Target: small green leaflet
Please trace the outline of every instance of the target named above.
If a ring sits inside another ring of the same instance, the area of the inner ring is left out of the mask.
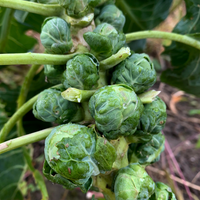
[[[161,77],[161,81],[178,88],[188,93],[198,96],[200,96],[200,51],[194,48],[187,45],[181,44],[177,42],[173,42],[169,47],[166,47],[164,54],[171,56],[171,63],[173,67],[172,69],[168,69],[162,73]],[[176,26],[173,31],[173,32],[181,34],[185,34],[199,40],[200,32],[200,9],[198,0],[185,0],[187,12],[186,16],[182,18],[180,22]]]

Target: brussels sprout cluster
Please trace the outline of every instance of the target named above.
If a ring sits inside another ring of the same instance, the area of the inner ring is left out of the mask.
[[[165,125],[167,116],[165,103],[152,91],[148,91],[156,81],[156,73],[153,63],[148,55],[131,52],[126,43],[126,39],[123,29],[125,22],[125,17],[120,9],[115,6],[114,1],[102,0],[52,0],[38,0],[42,3],[59,4],[63,7],[63,15],[59,17],[51,17],[46,19],[43,24],[41,34],[41,41],[47,53],[56,54],[70,55],[75,44],[72,35],[75,31],[85,39],[82,50],[75,52],[68,61],[62,65],[52,65],[48,64],[44,66],[44,73],[47,81],[55,86],[41,92],[33,107],[33,114],[40,120],[53,123],[55,127],[45,141],[45,159],[43,170],[45,177],[54,183],[60,184],[67,189],[73,189],[78,187],[84,192],[93,189],[102,191],[106,199],[127,200],[157,200],[161,199],[176,200],[175,196],[168,186],[161,183],[155,183],[145,170],[146,166],[158,161],[164,148],[165,138],[161,131]],[[95,15],[93,23],[83,27],[77,27],[74,22],[82,20],[91,13]],[[122,59],[123,55],[119,54],[123,49],[128,49],[128,55]],[[73,18],[73,23],[67,20]]]

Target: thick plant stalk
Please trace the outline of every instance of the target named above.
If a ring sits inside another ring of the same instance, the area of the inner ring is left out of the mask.
[[[141,31],[137,32],[126,34],[126,42],[130,42],[136,40],[150,38],[162,39],[166,39],[182,43],[193,47],[200,50],[200,42],[186,35],[182,35],[180,34],[167,32],[159,31]]]
[[[44,139],[49,135],[53,128],[48,128],[50,129],[46,129],[29,134],[13,139],[7,141],[0,144],[0,154],[4,153],[22,146],[36,142]]]
[[[111,187],[112,182],[112,178],[111,174],[109,175],[105,175],[101,174],[95,177],[91,177],[93,178],[93,186],[98,187],[100,191],[101,192],[103,193],[106,200],[115,200],[115,196],[114,194],[109,187]]]
[[[55,4],[53,5],[37,3],[29,1],[19,0],[1,0],[0,3],[0,7],[5,7],[20,10],[28,12],[42,15],[47,16],[59,16],[63,13],[63,9],[59,4]]]

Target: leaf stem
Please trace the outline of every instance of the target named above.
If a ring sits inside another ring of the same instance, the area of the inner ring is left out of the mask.
[[[104,71],[109,69],[115,66],[124,60],[129,56],[131,55],[130,50],[130,48],[128,47],[124,48],[126,47],[121,48],[116,54],[115,54],[104,60],[100,62],[100,71]]]
[[[155,38],[166,39],[178,42],[185,44],[186,44],[200,50],[200,42],[186,35],[182,35],[180,34],[167,32],[159,31],[140,31],[138,32],[137,32],[126,34],[126,41],[128,42],[132,42],[130,41],[136,40],[150,38]]]
[[[35,96],[28,101],[16,111],[13,115],[7,122],[3,127],[1,130],[0,135],[0,142],[6,141],[5,140],[5,139],[8,134],[14,126],[19,119],[32,109],[33,104],[34,104],[38,97],[38,95]]]
[[[50,129],[46,129],[23,136],[4,142],[0,144],[0,154],[4,153],[11,150],[15,149],[19,147],[21,147],[25,145],[33,143],[44,139],[49,135],[53,128],[48,128]]]
[[[21,87],[20,93],[17,101],[17,109],[18,109],[25,103],[29,89],[30,85],[37,70],[39,69],[40,65],[32,65],[30,69],[24,79],[23,83]],[[22,117],[18,122],[17,124],[18,136],[20,136],[24,135],[23,125],[22,121]]]
[[[65,63],[79,53],[68,54],[66,55],[44,54],[40,53],[16,53],[14,54],[0,54],[0,65],[16,65],[29,64],[33,64],[40,65],[45,64],[58,65],[65,64]]]
[[[64,9],[58,4],[53,4],[53,5],[37,3],[29,1],[19,0],[1,0],[0,2],[0,6],[24,11],[29,12],[46,16],[61,16],[63,12]]]
[[[89,100],[92,95],[97,91],[95,90],[82,90],[75,88],[68,88],[68,89],[62,92],[61,94],[63,98],[68,100],[69,101],[75,102],[78,103],[84,102]]]

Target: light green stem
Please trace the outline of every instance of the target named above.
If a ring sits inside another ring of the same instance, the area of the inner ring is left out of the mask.
[[[74,57],[74,56],[78,54],[76,53],[65,55],[46,54],[34,53],[18,53],[14,54],[0,54],[0,65],[15,65],[30,64],[34,64],[39,65],[46,64],[57,65],[66,64],[67,61]]]
[[[4,52],[5,46],[8,38],[11,21],[11,18],[12,20],[14,10],[8,8],[7,10],[6,8],[5,15],[4,13],[3,19],[1,23],[0,41],[0,52]]]
[[[25,147],[23,145],[23,154],[30,171],[31,171],[35,180],[35,181],[39,188],[41,192],[42,198],[44,200],[48,200],[48,194],[46,186],[44,180],[42,176],[38,170],[34,168],[31,155],[30,156],[29,150]],[[25,103],[30,85],[32,81],[34,76],[38,69],[39,69],[40,65],[33,65],[28,72],[24,79],[24,81],[21,87],[20,93],[18,98],[17,105],[18,109]],[[22,117],[17,123],[17,128],[18,136],[26,135],[23,127]]]
[[[5,139],[8,134],[14,126],[18,120],[24,116],[25,114],[31,110],[33,105],[37,99],[38,95],[35,96],[28,101],[14,113],[10,119],[6,122],[1,130],[0,135],[0,143],[4,141],[5,141]]]
[[[89,100],[92,95],[94,94],[96,90],[82,90],[75,88],[68,88],[68,89],[61,93],[61,94],[63,98],[68,100],[69,101],[75,102],[78,103],[84,102]]]
[[[37,70],[39,69],[40,65],[33,65],[28,72],[24,79],[24,81],[21,87],[20,93],[17,101],[17,107],[18,109],[25,103],[27,96],[30,85]],[[17,124],[18,136],[22,136],[24,134],[22,122],[22,117],[18,122]]]
[[[145,104],[150,103],[154,101],[157,95],[158,96],[159,95],[161,91],[150,90],[150,91],[145,92],[138,95],[138,96],[144,105]]]
[[[48,128],[50,129],[45,129],[40,131],[29,134],[7,141],[0,144],[0,154],[4,153],[22,146],[36,142],[44,139],[49,135],[53,128]]]
[[[5,7],[28,12],[42,15],[47,16],[58,16],[62,15],[64,9],[58,4],[52,4],[54,5],[47,4],[35,3],[35,2],[20,0],[0,0],[0,7]]]
[[[124,60],[129,56],[131,55],[130,50],[130,48],[126,47],[126,48],[124,47],[120,49],[117,53],[106,59],[100,62],[100,71],[108,70],[109,69],[115,66]]]
[[[137,32],[126,34],[126,41],[129,42],[133,41],[134,40],[144,39],[149,38],[166,39],[178,42],[185,44],[186,44],[200,50],[200,42],[186,35],[182,35],[180,34],[167,32],[159,31],[141,31]]]

